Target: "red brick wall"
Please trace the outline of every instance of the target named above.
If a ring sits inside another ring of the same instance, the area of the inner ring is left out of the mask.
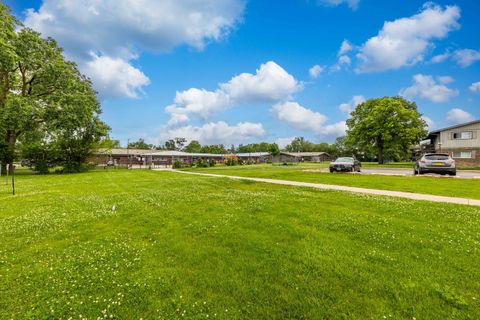
[[[441,152],[450,154],[452,157],[456,162],[457,167],[479,167],[480,165],[480,148],[464,148],[446,149],[442,148]],[[472,151],[472,158],[468,159],[460,158],[456,158],[454,157],[454,153],[459,152],[461,151]],[[439,152],[438,149],[437,152]]]

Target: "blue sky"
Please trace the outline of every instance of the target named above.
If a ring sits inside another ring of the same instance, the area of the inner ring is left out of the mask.
[[[169,138],[181,136],[207,143],[237,144],[259,141],[275,141],[283,145],[295,136],[303,136],[313,141],[332,141],[344,132],[349,109],[365,99],[401,94],[416,103],[432,128],[480,118],[480,38],[478,34],[478,16],[480,12],[480,1],[443,1],[429,2],[413,1],[325,0],[251,1],[233,0],[151,0],[87,1],[51,0],[7,0],[15,15],[28,26],[56,39],[65,49],[65,55],[78,63],[80,70],[91,78],[99,94],[103,108],[102,118],[112,127],[112,137],[122,140],[143,138],[156,144]]]

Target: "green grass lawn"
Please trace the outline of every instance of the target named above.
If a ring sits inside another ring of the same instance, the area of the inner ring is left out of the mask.
[[[17,180],[17,196],[10,196],[4,184],[0,186],[0,319],[95,319],[100,318],[129,319],[294,319],[480,319],[480,209],[475,207],[414,201],[208,177],[192,176],[169,172],[119,170],[71,175],[18,175]]]
[[[311,164],[305,165],[304,164],[289,166],[261,164],[263,165],[226,166],[222,166],[207,168],[184,169],[182,170],[240,176],[266,178],[295,181],[340,185],[378,189],[401,191],[428,194],[469,198],[474,199],[480,199],[480,179],[461,179],[430,177],[370,175],[365,175],[338,173],[326,173],[313,171],[316,169],[322,169],[324,166],[316,166]]]

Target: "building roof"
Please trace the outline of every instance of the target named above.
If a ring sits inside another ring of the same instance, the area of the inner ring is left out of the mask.
[[[179,157],[183,156],[184,157],[202,157],[217,158],[221,158],[231,154],[226,153],[222,154],[202,153],[190,153],[179,151],[154,151],[156,152],[149,153],[149,155],[158,156],[171,156],[175,157],[175,156]],[[253,152],[251,153],[242,153],[232,154],[235,156],[243,158],[267,156],[270,154],[267,152]]]
[[[148,154],[154,156],[176,157],[216,157],[220,158],[225,156],[224,154],[220,154],[202,153],[189,153],[180,151],[170,150],[158,151],[160,150],[156,150],[153,152]]]
[[[295,157],[308,157],[326,155],[330,155],[326,152],[281,152],[281,154],[287,155]]]
[[[235,155],[238,157],[248,157],[246,158],[253,157],[258,157],[267,156],[271,154],[268,152],[252,152],[250,153],[236,153]]]
[[[478,123],[480,123],[480,120],[475,120],[470,122],[459,124],[452,126],[440,129],[435,130],[430,132],[429,135],[432,134],[440,133],[440,132],[457,128],[461,127]]]
[[[158,150],[139,149],[125,148],[113,148],[111,149],[99,149],[94,152],[94,154],[116,155],[141,155],[150,154]]]

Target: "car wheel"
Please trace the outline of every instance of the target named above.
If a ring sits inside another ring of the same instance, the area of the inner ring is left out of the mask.
[[[329,170],[331,174],[332,173],[335,172],[331,169]]]
[[[413,174],[416,175],[418,174],[418,172],[414,167]]]
[[[456,176],[456,172],[453,172],[448,175],[455,176]]]
[[[425,174],[424,173],[419,167],[418,172],[418,174],[421,175]]]

